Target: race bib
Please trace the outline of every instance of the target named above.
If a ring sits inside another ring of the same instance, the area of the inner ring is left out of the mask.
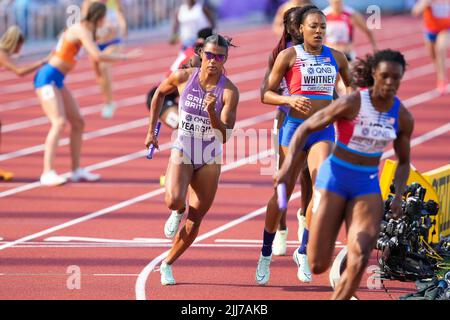
[[[305,93],[311,92],[314,93],[320,93],[326,95],[333,95],[333,90],[335,85],[336,79],[336,70],[334,66],[330,65],[303,65],[299,68],[301,68],[302,80],[301,91]]]
[[[215,137],[214,131],[211,126],[211,123],[209,117],[204,117],[199,115],[195,115],[188,113],[181,109],[180,115],[179,126],[179,133],[184,136],[193,138],[206,140],[210,140]]]

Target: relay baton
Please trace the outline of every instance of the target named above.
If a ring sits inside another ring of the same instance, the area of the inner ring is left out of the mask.
[[[148,149],[148,152],[146,158],[150,160],[153,158],[153,154],[155,149],[155,146],[152,144],[151,144]],[[158,137],[161,126],[161,122],[158,121],[154,132],[155,137]]]
[[[278,205],[279,209],[283,211],[287,209],[286,189],[286,187],[285,183],[280,183],[282,184],[277,185],[277,197]]]

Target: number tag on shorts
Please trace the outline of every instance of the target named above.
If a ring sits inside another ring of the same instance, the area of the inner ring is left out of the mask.
[[[41,95],[43,100],[46,101],[54,98],[55,96],[55,94],[54,89],[52,85],[46,85],[41,88]]]

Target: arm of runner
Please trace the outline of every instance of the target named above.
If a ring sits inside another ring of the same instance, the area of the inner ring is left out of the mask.
[[[214,105],[208,103],[208,101],[205,97],[206,106],[209,116],[211,123],[212,128],[220,131],[223,143],[225,143],[231,136],[232,131],[235,125],[236,118],[237,112],[237,107],[239,100],[239,92],[236,86],[230,81],[228,81],[224,89],[223,94],[223,107],[219,118],[214,109],[215,103],[215,98],[214,101]]]
[[[268,63],[268,67],[264,76],[263,80],[261,84],[260,91],[261,101],[263,101],[264,94],[267,90],[268,86],[268,78],[271,71],[273,67],[274,62],[272,54],[269,57]]]
[[[348,61],[346,57],[342,52],[332,49],[333,55],[335,58],[338,64],[339,68],[339,74],[346,88],[346,90],[347,94],[351,93],[353,90],[351,87],[351,79]]]
[[[190,69],[180,69],[170,74],[170,76],[161,82],[153,96],[149,112],[149,123],[147,135],[145,141],[145,146],[147,150],[152,143],[156,148],[159,148],[157,138],[154,133],[162,106],[164,101],[165,96],[177,90],[180,85],[188,80],[190,73]]]
[[[296,56],[295,49],[289,48],[280,52],[275,61],[274,65],[267,78],[267,86],[261,97],[261,103],[275,105],[287,105],[303,113],[308,113],[311,107],[310,99],[299,95],[293,96],[284,96],[277,93],[282,79],[288,70],[294,63]]]
[[[366,34],[369,39],[372,46],[373,52],[377,51],[377,47],[374,35],[372,31],[368,28],[363,16],[358,12],[355,11],[352,15],[351,18],[354,25]]]
[[[411,12],[413,16],[417,17],[422,14],[425,9],[431,4],[431,0],[419,0],[413,7]]]
[[[402,198],[410,172],[410,148],[411,138],[414,127],[414,120],[410,112],[402,104],[399,111],[399,130],[397,138],[394,141],[394,148],[398,161],[394,177],[395,196],[391,204],[391,208],[394,218],[399,219],[402,215],[402,210],[401,206]]]
[[[126,60],[140,57],[143,54],[141,49],[134,49],[127,53],[107,53],[100,51],[97,45],[94,41],[92,34],[83,28],[79,28],[79,38],[90,57],[96,62],[102,61],[103,62],[111,62],[124,61]]]
[[[33,72],[34,71],[48,62],[49,56],[46,57],[36,62],[26,66],[19,66],[5,53],[1,51],[0,52],[0,65],[16,74],[21,77]]]
[[[296,163],[300,162],[301,151],[304,147],[307,137],[312,133],[321,130],[334,122],[340,118],[345,118],[350,119],[355,117],[360,103],[360,95],[357,91],[353,93],[342,97],[335,101],[330,105],[314,114],[298,127],[289,145],[288,152],[282,166],[275,176],[274,178],[275,188],[278,184],[287,183],[292,169]]]

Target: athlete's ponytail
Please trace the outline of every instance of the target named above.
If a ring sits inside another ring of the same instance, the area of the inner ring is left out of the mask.
[[[105,4],[100,2],[94,2],[89,6],[88,11],[86,17],[82,20],[92,23],[94,26],[93,36],[94,42],[96,39],[96,34],[98,21],[99,21],[105,17],[106,15],[107,8]]]
[[[283,33],[277,45],[272,52],[272,57],[274,61],[280,52],[286,48],[289,41],[292,41],[292,37],[288,30],[289,28],[289,24],[293,20],[294,20],[296,15],[300,14],[301,7],[293,7],[288,10],[285,13],[283,17],[283,23],[284,27],[283,29]]]

